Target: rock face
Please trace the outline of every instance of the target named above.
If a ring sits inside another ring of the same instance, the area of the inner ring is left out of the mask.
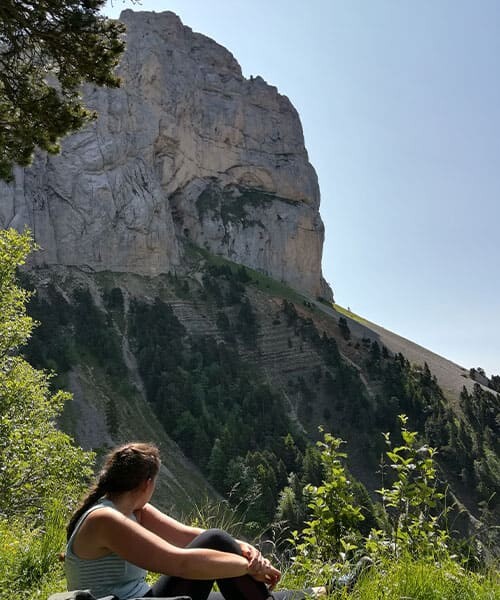
[[[182,271],[182,259],[186,240],[239,263],[252,267],[307,293],[331,298],[331,291],[320,274],[324,230],[319,213],[319,189],[315,172],[307,158],[299,116],[288,99],[258,77],[245,79],[235,58],[216,42],[184,26],[175,14],[126,11],[120,17],[127,27],[127,48],[119,69],[123,87],[116,90],[88,87],[84,91],[86,104],[97,111],[100,117],[85,129],[65,139],[59,157],[38,156],[30,169],[18,170],[14,186],[0,185],[0,227],[29,225],[42,249],[34,259],[41,264],[77,265],[92,270],[120,271],[151,275],[174,270]]]

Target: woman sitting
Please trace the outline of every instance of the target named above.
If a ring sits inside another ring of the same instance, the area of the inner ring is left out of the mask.
[[[222,596],[228,600],[266,600],[280,578],[280,572],[254,547],[244,542],[236,540],[224,531],[215,529],[208,530],[187,526],[164,514],[149,503],[160,467],[159,451],[153,444],[131,443],[115,449],[108,456],[96,483],[90,490],[69,522],[65,565],[68,589],[88,589],[97,597],[113,595],[123,600],[141,597],[165,597],[179,595],[189,596],[194,600],[205,600],[209,596],[213,583],[217,581]],[[144,581],[148,570],[163,574],[152,588]],[[303,598],[302,594],[281,597]]]

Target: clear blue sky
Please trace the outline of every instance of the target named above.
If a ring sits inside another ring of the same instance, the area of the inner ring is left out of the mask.
[[[318,174],[322,195],[321,213],[327,230],[322,269],[334,292],[337,303],[466,367],[482,367],[490,374],[500,374],[500,1],[411,0],[309,0],[145,0],[139,5],[115,0],[105,12],[116,17],[123,8],[176,12],[186,25],[217,40],[234,54],[246,75],[260,75],[287,95],[300,113],[310,159]]]

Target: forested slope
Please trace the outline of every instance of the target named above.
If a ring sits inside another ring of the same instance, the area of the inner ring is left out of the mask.
[[[191,499],[218,493],[229,499],[261,530],[282,515],[279,501],[290,482],[317,483],[321,478],[314,441],[319,438],[318,425],[346,440],[352,474],[369,490],[369,496],[360,488],[368,512],[373,511],[370,498],[381,483],[377,472],[384,446],[382,431],[398,435],[398,414],[404,413],[425,441],[438,448],[441,478],[474,518],[457,521],[464,535],[487,531],[498,515],[498,396],[470,381],[457,399],[444,394],[428,365],[412,363],[402,354],[391,351],[366,325],[362,330],[324,304],[313,301],[258,273],[190,247],[190,268],[184,276],[166,275],[153,278],[113,273],[88,273],[69,268],[31,271],[30,279],[38,290],[29,310],[41,323],[26,353],[36,365],[54,369],[59,375],[56,384],[70,388],[75,397],[62,424],[84,444],[100,449],[127,438],[145,437],[161,440],[167,453],[162,502],[183,513],[187,505],[180,488],[189,481]],[[189,476],[189,465],[204,478]]]

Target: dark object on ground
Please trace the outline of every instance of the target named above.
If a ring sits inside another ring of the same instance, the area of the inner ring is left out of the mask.
[[[352,571],[344,575],[334,578],[327,588],[328,593],[334,590],[345,588],[351,590],[359,579],[360,575],[373,566],[373,560],[365,555],[357,562]]]

